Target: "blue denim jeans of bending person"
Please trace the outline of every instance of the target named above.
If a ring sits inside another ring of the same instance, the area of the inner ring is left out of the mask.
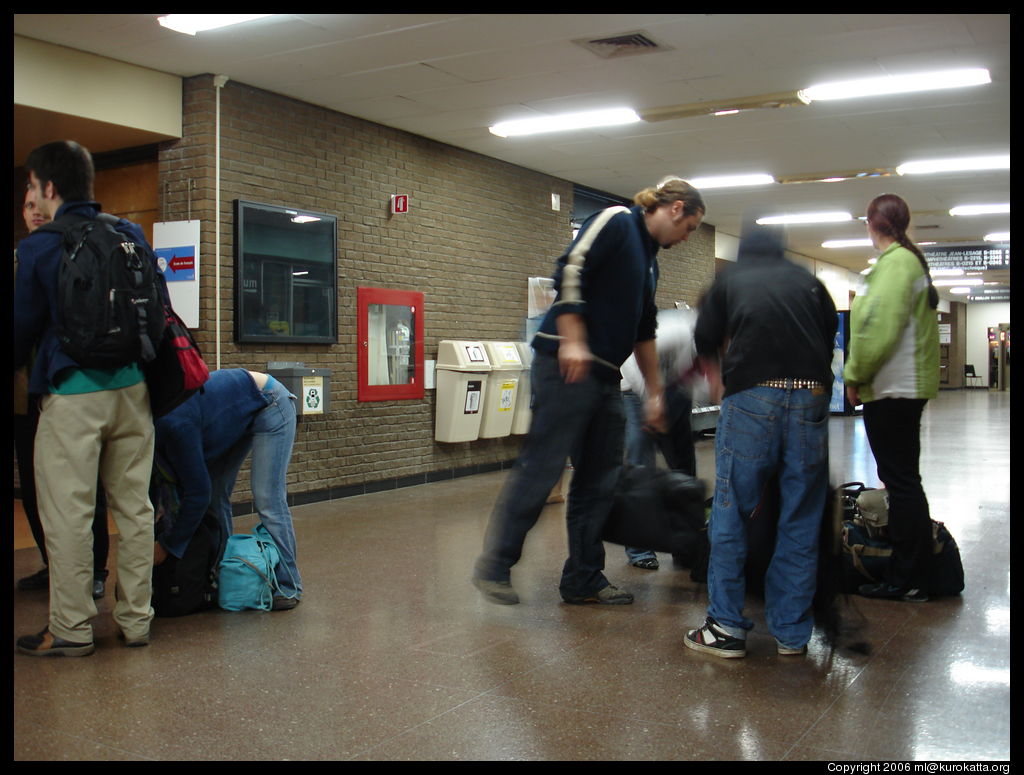
[[[519,561],[526,535],[535,524],[552,489],[563,472],[567,457],[572,461],[574,471],[566,510],[569,555],[564,565],[560,588],[563,597],[589,595],[609,585],[603,574],[605,554],[601,534],[609,513],[622,462],[624,422],[619,382],[605,382],[590,374],[582,382],[566,383],[561,376],[557,357],[542,353],[535,354],[530,378],[534,396],[531,426],[519,456],[492,513],[485,536],[483,552],[476,562],[475,576],[484,580],[509,582],[512,566]]]
[[[828,486],[828,435],[829,395],[821,391],[756,387],[724,398],[716,430],[716,485],[709,530],[711,549],[708,573],[709,614],[732,636],[743,638],[754,624],[743,615],[745,592],[744,568],[747,555],[747,521],[760,500],[769,477],[777,476],[780,490],[779,519],[774,553],[765,578],[765,608],[768,627],[776,639],[785,646],[799,648],[809,641],[813,626],[811,606],[815,591],[819,532]]]
[[[233,534],[230,498],[239,469],[251,450],[251,486],[255,508],[261,521],[276,543],[281,558],[275,572],[281,596],[296,597],[301,595],[302,585],[296,561],[296,544],[292,518],[288,504],[286,478],[296,431],[295,397],[278,381],[271,377],[262,392],[268,406],[256,414],[250,429],[227,453],[209,465],[215,505],[226,531],[225,536]]]

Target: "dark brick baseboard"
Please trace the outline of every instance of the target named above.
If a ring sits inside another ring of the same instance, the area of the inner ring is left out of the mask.
[[[403,477],[388,478],[354,485],[288,494],[288,504],[292,507],[333,500],[431,483],[450,480],[462,477],[511,469],[515,463],[515,459],[503,461],[486,463],[446,469]],[[255,509],[252,501],[231,504],[234,516],[244,516],[254,513]]]

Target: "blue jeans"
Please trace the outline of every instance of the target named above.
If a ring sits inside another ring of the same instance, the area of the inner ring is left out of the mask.
[[[759,501],[769,478],[777,475],[780,489],[779,520],[774,553],[765,578],[765,606],[767,623],[772,634],[781,644],[798,649],[809,641],[813,625],[811,606],[816,584],[819,530],[828,488],[828,434],[829,396],[825,391],[755,387],[724,398],[716,431],[716,487],[709,529],[711,548],[708,573],[709,615],[735,637],[744,637],[754,624],[743,615],[747,548],[747,521]]]
[[[301,596],[302,589],[301,579],[296,562],[296,543],[291,514],[287,501],[286,478],[296,431],[295,399],[281,383],[271,377],[262,393],[268,405],[256,414],[250,429],[227,453],[209,465],[214,505],[222,520],[227,536],[233,534],[231,505],[230,500],[239,469],[251,450],[251,485],[255,508],[262,522],[276,543],[281,558],[275,572],[281,595],[289,597]]]
[[[566,511],[569,555],[564,565],[560,588],[563,597],[589,595],[609,585],[603,574],[605,554],[601,534],[609,513],[622,462],[624,421],[619,382],[605,382],[590,375],[580,383],[564,383],[556,357],[537,352],[530,372],[534,401],[530,430],[521,452],[492,513],[485,536],[483,552],[476,562],[475,577],[487,580],[509,582],[512,566],[518,562],[527,533],[535,524],[552,489],[564,470],[567,457],[575,467]]]

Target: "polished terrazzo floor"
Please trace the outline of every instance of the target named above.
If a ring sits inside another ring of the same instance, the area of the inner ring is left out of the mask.
[[[505,473],[487,474],[296,508],[294,515],[306,596],[293,612],[210,613],[155,621],[149,648],[121,648],[110,615],[113,583],[95,622],[97,650],[90,658],[38,659],[13,654],[13,755],[18,760],[340,759],[373,760],[1006,760],[1010,757],[1009,393],[945,391],[925,410],[922,471],[935,518],[945,522],[961,546],[968,585],[962,597],[915,604],[855,599],[871,654],[830,650],[816,637],[806,657],[778,657],[758,603],[749,607],[756,624],[745,659],[723,660],[684,649],[682,631],[703,621],[706,593],[664,555],[656,573],[627,566],[621,548],[609,545],[606,574],[637,597],[633,606],[602,608],[565,606],[556,590],[564,551],[563,506],[549,505],[531,536],[512,578],[523,600],[519,606],[495,606],[482,601],[468,581],[490,507]],[[837,416],[831,420],[832,480],[877,482],[860,419]],[[35,632],[46,623],[46,593],[13,592],[13,634]],[[14,551],[13,579],[37,570],[38,554],[29,548]],[[713,441],[698,441],[700,477],[713,478]],[[237,519],[238,530],[251,529],[252,517]]]

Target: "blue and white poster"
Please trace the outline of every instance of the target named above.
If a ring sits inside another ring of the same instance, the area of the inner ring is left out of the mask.
[[[157,263],[167,282],[195,281],[195,245],[165,248],[155,248]]]
[[[172,222],[159,222],[153,225],[153,246],[158,265],[166,280],[173,307],[188,327],[193,329],[199,327],[200,231],[200,220]]]

